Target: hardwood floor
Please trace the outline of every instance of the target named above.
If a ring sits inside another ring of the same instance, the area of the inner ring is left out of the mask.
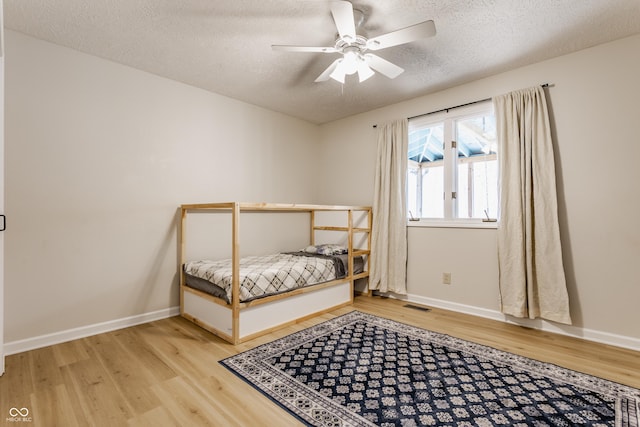
[[[296,419],[219,364],[221,359],[355,309],[472,341],[640,388],[640,353],[438,309],[427,312],[405,307],[402,301],[361,296],[356,298],[354,306],[340,309],[234,347],[180,317],[175,317],[6,357],[6,373],[0,379],[0,420],[8,425],[55,426],[234,426],[300,426]],[[31,423],[6,421],[11,408],[28,408]]]

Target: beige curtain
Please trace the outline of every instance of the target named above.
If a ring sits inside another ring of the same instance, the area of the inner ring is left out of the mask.
[[[407,251],[406,223],[407,219],[406,190],[408,135],[408,119],[403,119],[377,126],[377,157],[376,161],[371,258],[371,272],[369,282],[369,289],[402,294],[406,294],[406,273]]]
[[[498,228],[499,275],[501,307],[503,313],[517,317],[542,318],[567,324],[571,322],[561,248],[558,218],[554,158],[545,93],[541,87],[533,87],[493,98],[498,133],[500,173],[500,220]]]

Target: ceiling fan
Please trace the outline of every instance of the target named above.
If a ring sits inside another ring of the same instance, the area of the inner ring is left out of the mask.
[[[362,12],[355,10],[349,1],[332,1],[331,6],[331,12],[337,28],[339,36],[333,47],[321,47],[278,45],[272,45],[272,49],[281,51],[302,52],[333,53],[339,53],[343,56],[335,61],[314,81],[318,82],[327,81],[330,77],[341,83],[345,83],[345,76],[358,73],[359,81],[362,82],[374,75],[374,70],[392,79],[401,74],[405,69],[367,51],[375,51],[429,37],[434,36],[436,32],[434,22],[430,20],[385,34],[368,39],[356,33],[356,12],[360,17],[359,21],[362,21]]]

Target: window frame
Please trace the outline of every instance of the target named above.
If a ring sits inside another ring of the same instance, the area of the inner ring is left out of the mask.
[[[438,162],[442,161],[444,166],[443,174],[444,182],[444,218],[407,218],[407,225],[411,227],[462,228],[484,228],[495,229],[498,225],[498,220],[492,217],[490,222],[485,218],[456,218],[457,208],[457,200],[452,197],[454,191],[458,192],[457,177],[457,148],[453,146],[452,142],[455,138],[455,127],[456,121],[476,116],[480,114],[494,114],[493,103],[489,100],[470,105],[442,111],[437,113],[416,117],[409,120],[409,130],[415,126],[423,127],[443,123],[444,131],[444,158]],[[497,159],[497,153],[492,155]],[[409,188],[406,189],[408,196]]]

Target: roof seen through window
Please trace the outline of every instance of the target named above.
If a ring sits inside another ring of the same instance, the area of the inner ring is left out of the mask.
[[[456,121],[458,157],[470,157],[488,154],[493,154],[497,153],[495,117],[486,115],[480,115]],[[420,163],[437,161],[443,159],[444,153],[444,127],[441,122],[428,126],[410,129],[409,136],[408,159]]]

